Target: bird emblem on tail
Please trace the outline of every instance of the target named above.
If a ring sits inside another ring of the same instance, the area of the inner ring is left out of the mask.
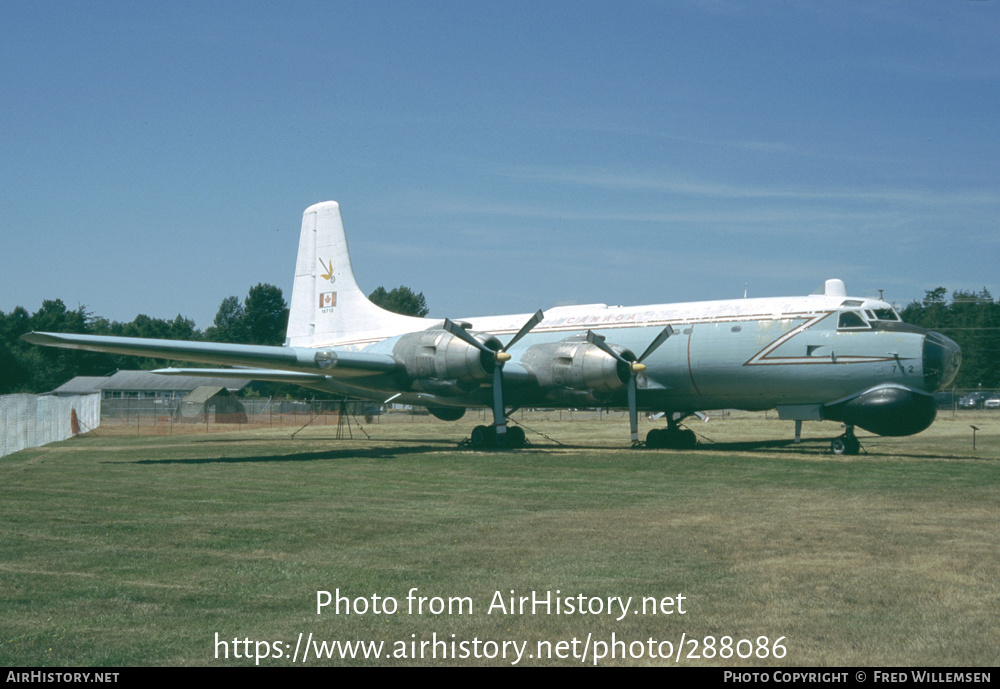
[[[331,282],[331,283],[335,281],[335,277],[333,275],[333,264],[331,259],[328,266],[321,257],[318,260],[323,268],[328,272],[320,274],[322,278]]]

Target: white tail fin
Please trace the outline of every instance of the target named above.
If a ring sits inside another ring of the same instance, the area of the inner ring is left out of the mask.
[[[350,260],[344,228],[338,203],[331,201],[310,206],[304,213],[299,244],[286,340],[289,346],[308,346],[337,343],[356,333],[379,331],[383,336],[397,332],[404,332],[426,328],[429,322],[423,319],[399,315],[382,309],[369,301],[356,282]]]

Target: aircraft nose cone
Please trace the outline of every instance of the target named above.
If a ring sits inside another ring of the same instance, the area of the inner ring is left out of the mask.
[[[923,350],[923,367],[926,389],[931,392],[945,388],[954,381],[962,361],[961,349],[953,340],[937,332],[928,332],[925,338]]]

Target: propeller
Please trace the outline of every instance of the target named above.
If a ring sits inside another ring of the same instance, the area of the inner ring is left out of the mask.
[[[543,320],[544,314],[540,309],[527,321],[506,345],[497,350],[492,350],[461,326],[446,318],[444,322],[444,329],[465,342],[494,358],[493,379],[493,402],[494,424],[496,431],[497,445],[503,447],[507,428],[505,407],[503,399],[502,378],[502,365],[513,357],[507,351]]]
[[[646,366],[642,362],[664,343],[674,332],[671,326],[667,325],[636,360],[629,361],[607,344],[604,337],[596,334],[592,331],[588,330],[586,338],[588,342],[594,345],[613,358],[628,367],[630,373],[627,385],[631,440],[633,446],[639,446],[637,399],[636,400],[637,378],[638,374],[646,370]]]

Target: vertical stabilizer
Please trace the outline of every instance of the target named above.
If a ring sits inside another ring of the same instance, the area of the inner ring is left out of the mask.
[[[350,260],[344,228],[338,203],[330,201],[311,206],[304,212],[299,244],[286,339],[286,343],[292,346],[308,346],[336,343],[355,333],[394,330],[401,332],[426,328],[427,322],[422,319],[398,315],[380,308],[369,301],[356,282]]]

